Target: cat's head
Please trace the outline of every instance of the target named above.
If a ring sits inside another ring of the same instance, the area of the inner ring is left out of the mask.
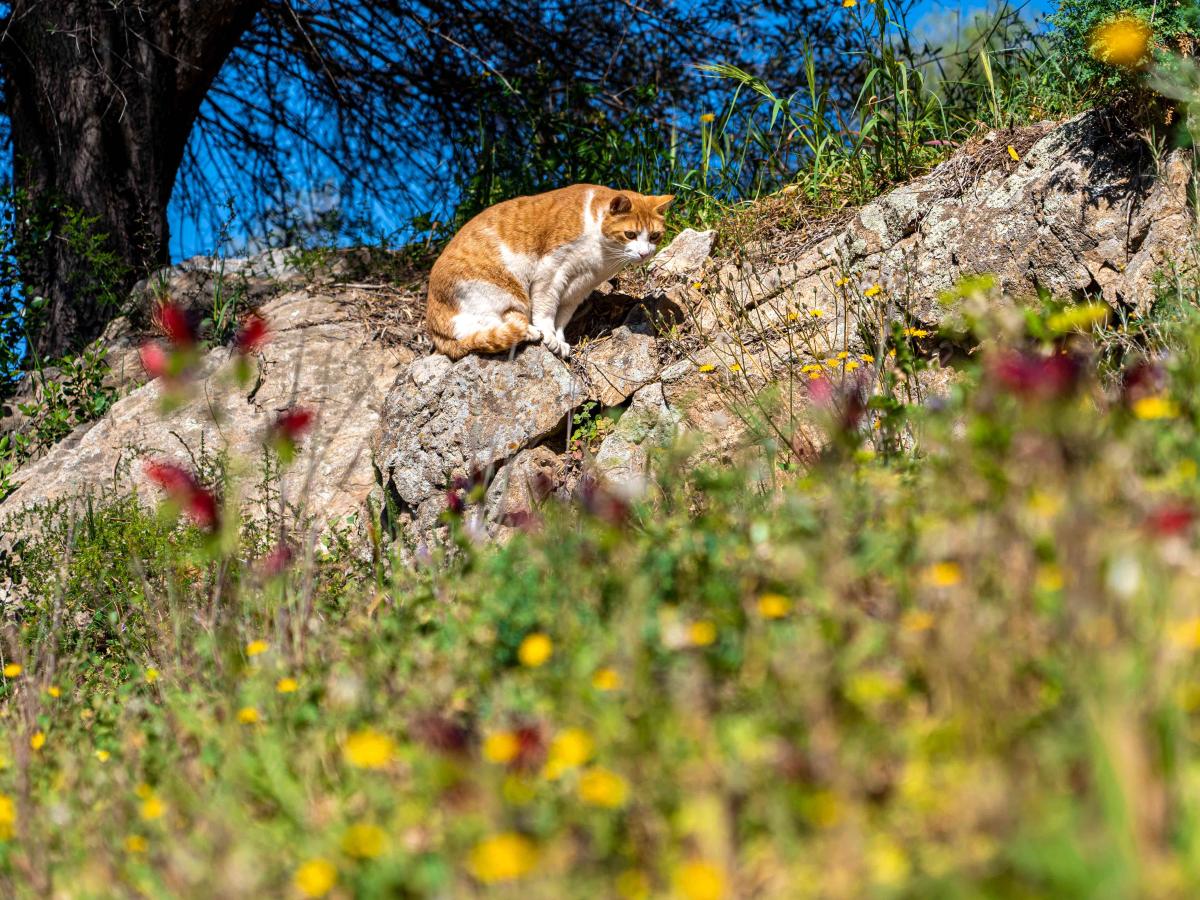
[[[662,238],[666,210],[674,199],[673,195],[650,196],[632,192],[620,192],[612,198],[605,213],[602,225],[603,234],[620,252],[629,257],[629,262],[643,262],[654,255]]]

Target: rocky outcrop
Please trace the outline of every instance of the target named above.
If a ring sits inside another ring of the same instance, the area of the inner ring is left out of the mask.
[[[0,505],[0,521],[27,505],[77,494],[87,488],[127,491],[136,487],[152,499],[158,493],[146,483],[142,460],[171,459],[189,468],[211,469],[221,462],[230,469],[245,492],[262,480],[265,462],[264,437],[277,412],[300,404],[316,413],[314,429],[303,439],[300,454],[282,476],[274,511],[284,510],[292,524],[341,522],[356,515],[375,482],[369,450],[386,390],[395,378],[395,367],[412,359],[412,351],[374,341],[354,305],[329,295],[302,290],[284,294],[263,304],[259,312],[272,323],[273,335],[258,358],[258,378],[246,389],[236,386],[231,351],[223,347],[209,351],[200,361],[182,401],[175,409],[163,410],[164,385],[160,379],[142,385],[117,402],[102,419],[81,428],[16,473],[17,490]]]
[[[372,447],[382,479],[388,518],[392,529],[414,537],[430,533],[446,503],[446,495],[456,482],[528,486],[523,466],[546,455],[541,443],[565,429],[568,416],[587,402],[614,407],[656,381],[661,367],[657,340],[637,314],[629,316],[631,323],[582,345],[569,365],[539,345],[522,346],[510,356],[487,357],[469,356],[454,363],[440,354],[415,360],[400,372],[387,397],[382,425]],[[492,491],[488,494],[488,521],[497,524],[514,512],[529,511],[521,496],[507,498]],[[536,456],[524,451],[542,449]]]
[[[787,410],[807,403],[807,380],[799,368],[875,349],[860,346],[863,317],[900,316],[935,322],[945,313],[937,298],[967,275],[991,273],[1004,293],[1017,298],[1043,290],[1064,298],[1094,296],[1141,313],[1153,302],[1157,273],[1193,263],[1193,214],[1186,191],[1191,159],[1183,150],[1164,154],[1158,165],[1140,138],[1114,127],[1105,113],[1093,110],[1057,127],[1049,123],[976,141],[926,175],[858,209],[713,256],[715,232],[684,231],[644,270],[593,296],[570,326],[576,352],[568,364],[534,344],[505,357],[431,357],[420,329],[422,285],[419,265],[364,284],[347,283],[372,262],[357,251],[330,255],[320,276],[285,253],[226,263],[214,280],[218,261],[193,261],[141,284],[131,316],[114,324],[105,337],[116,387],[127,393],[102,420],[82,428],[17,473],[18,490],[0,506],[0,520],[24,505],[74,492],[87,485],[128,488],[141,482],[139,459],[153,454],[186,462],[221,455],[245,476],[262,466],[264,428],[279,410],[298,404],[316,410],[318,424],[280,484],[289,517],[325,524],[359,516],[366,500],[414,547],[434,534],[449,495],[473,504],[468,524],[496,536],[527,521],[552,494],[566,495],[583,472],[592,470],[630,495],[643,489],[655,450],[687,431],[699,456],[720,464],[734,458],[753,430],[745,401],[770,382],[785,384]],[[233,384],[229,349],[211,349],[198,366],[190,400],[163,415],[160,382],[145,384],[136,350],[145,337],[147,301],[166,294],[201,316],[209,315],[227,276],[272,325],[275,337],[263,350],[259,381],[247,390]],[[618,420],[597,446],[569,445],[576,416],[602,410]]]
[[[878,283],[897,309],[933,323],[941,316],[937,298],[968,275],[994,275],[1003,293],[1020,299],[1045,291],[1064,300],[1091,295],[1142,314],[1155,299],[1155,274],[1188,263],[1194,220],[1187,197],[1191,155],[1182,149],[1166,153],[1156,169],[1153,155],[1141,136],[1113,124],[1108,113],[1095,109],[1056,127],[1048,123],[1010,134],[992,134],[926,174],[862,207],[844,226],[814,243],[786,241],[770,254],[790,259],[772,264],[751,253],[744,262],[725,265],[717,274],[717,289],[696,299],[712,323],[734,321],[747,310],[759,308],[756,322],[778,322],[794,310],[816,309],[832,317],[846,300]]]

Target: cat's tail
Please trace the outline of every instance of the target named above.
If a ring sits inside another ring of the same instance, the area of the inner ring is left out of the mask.
[[[510,312],[498,325],[475,332],[460,340],[430,329],[430,336],[436,349],[453,360],[457,360],[473,352],[488,354],[505,352],[526,339],[536,339],[536,334],[532,333],[528,322],[520,313]]]

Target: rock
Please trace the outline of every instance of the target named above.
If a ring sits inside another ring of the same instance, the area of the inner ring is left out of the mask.
[[[140,460],[166,457],[192,469],[194,461],[211,466],[224,455],[243,495],[252,495],[264,472],[263,434],[278,412],[295,404],[313,409],[317,423],[301,443],[301,451],[280,482],[281,500],[293,525],[339,523],[356,514],[375,481],[369,451],[385,392],[394,379],[394,366],[411,358],[411,352],[401,348],[389,349],[374,341],[349,308],[331,297],[299,290],[273,299],[259,310],[273,327],[273,336],[261,351],[258,382],[244,390],[233,380],[231,350],[222,347],[209,351],[201,361],[187,400],[168,414],[161,411],[163,384],[158,380],[142,385],[117,402],[103,418],[81,428],[14,474],[19,488],[0,505],[0,521],[30,504],[73,495],[89,488],[136,489],[147,499],[155,502],[159,492],[145,481]]]
[[[588,396],[604,406],[614,406],[624,402],[637,390],[655,380],[660,367],[657,343],[647,322],[638,332],[625,325],[621,326],[605,339],[589,343],[579,348],[577,359],[585,374]]]
[[[595,460],[596,470],[606,481],[627,496],[634,497],[644,492],[649,473],[650,454],[653,449],[670,446],[675,437],[680,416],[667,405],[662,385],[655,383],[639,390],[611,433],[602,442]]]
[[[693,434],[698,440],[697,457],[724,463],[731,462],[747,440],[747,426],[730,409],[728,403],[712,383],[713,373],[701,372],[693,361],[683,360],[665,369],[662,374],[662,388],[664,400],[677,416],[680,429]],[[706,353],[697,359],[702,363],[716,364],[716,354]]]
[[[1080,299],[1086,293],[1144,314],[1155,298],[1154,274],[1186,260],[1193,233],[1186,199],[1191,155],[1182,149],[1166,154],[1157,173],[1141,136],[1120,129],[1105,110],[1090,110],[1057,127],[1044,123],[955,155],[925,176],[897,188],[861,208],[841,229],[795,251],[793,260],[779,265],[752,259],[724,266],[716,279],[725,297],[714,301],[710,321],[726,321],[731,307],[759,331],[795,311],[820,310],[826,323],[843,322],[840,279],[853,297],[876,283],[912,314],[932,324],[944,313],[937,298],[968,275],[993,274],[1004,293],[1013,298],[1033,297],[1042,289],[1061,299]],[[1021,147],[1019,163],[1006,154],[1009,140]],[[761,307],[752,319],[745,311]]]
[[[568,413],[586,398],[586,391],[564,363],[540,345],[527,345],[518,350],[513,358],[468,356],[456,362],[438,354],[415,360],[398,375],[386,399],[381,427],[374,444],[375,456],[385,487],[398,509],[399,525],[421,534],[432,528],[445,502],[445,494],[455,478],[492,477],[501,464],[524,449],[540,442],[559,428]]]
[[[716,234],[715,230],[699,231],[688,228],[680,232],[671,243],[658,252],[649,265],[652,273],[684,277],[699,272],[711,253]]]
[[[538,446],[519,453],[499,471],[487,490],[485,508],[488,522],[504,527],[522,524],[560,485],[564,474],[565,464],[561,456],[545,446]]]

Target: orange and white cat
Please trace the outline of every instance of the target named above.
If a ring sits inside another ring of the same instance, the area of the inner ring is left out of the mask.
[[[665,212],[673,199],[671,195],[651,196],[594,185],[576,185],[533,196],[521,197],[497,204],[474,217],[457,233],[432,267],[425,324],[437,350],[456,360],[471,352],[490,353],[505,351],[523,341],[542,341],[548,349],[565,359],[571,351],[563,332],[579,305],[599,285],[625,267],[651,259],[662,236]]]

